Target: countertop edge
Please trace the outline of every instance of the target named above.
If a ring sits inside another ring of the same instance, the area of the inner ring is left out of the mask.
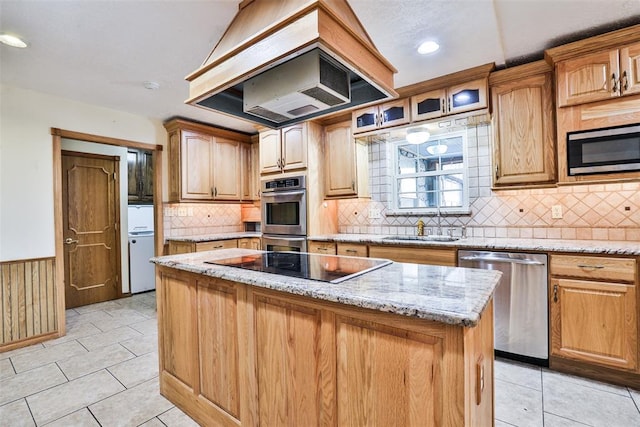
[[[151,262],[161,266],[258,287],[340,304],[410,317],[464,327],[475,327],[493,295],[500,273],[487,270],[473,270],[472,274],[479,275],[486,281],[494,281],[493,285],[488,285],[474,294],[472,306],[461,312],[426,307],[415,303],[400,303],[390,298],[383,301],[381,296],[357,294],[351,287],[357,285],[362,287],[366,277],[372,277],[386,267],[338,284],[333,284],[303,279],[293,279],[288,277],[216,265],[204,264],[202,259],[215,257],[232,256],[262,252],[248,249],[229,249],[222,250],[151,258]],[[435,278],[446,276],[445,272],[452,272],[459,267],[448,267],[407,264],[420,269],[428,277],[430,273]],[[402,267],[403,263],[391,263]],[[390,296],[396,295],[389,291]]]

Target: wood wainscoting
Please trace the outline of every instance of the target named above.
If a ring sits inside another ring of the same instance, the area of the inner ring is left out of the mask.
[[[2,320],[2,326],[0,330],[0,352],[53,338],[58,335],[57,294],[55,282],[55,257],[4,262],[0,262],[0,312]]]

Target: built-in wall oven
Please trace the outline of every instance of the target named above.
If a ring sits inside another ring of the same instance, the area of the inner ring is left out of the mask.
[[[263,237],[262,246],[264,250],[291,251],[306,252],[307,222],[306,183],[305,176],[295,176],[291,177],[262,181],[261,195],[262,229]]]

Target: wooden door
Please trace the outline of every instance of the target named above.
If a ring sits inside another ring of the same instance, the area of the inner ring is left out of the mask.
[[[613,50],[599,52],[574,59],[562,61],[557,64],[557,82],[558,106],[562,107],[609,99],[619,95],[619,91],[615,90],[619,76],[619,50]]]
[[[463,112],[470,111],[487,107],[487,79],[479,79],[477,80],[450,87],[447,91],[448,95],[447,106],[447,110],[448,114],[455,114]]]
[[[550,286],[551,306],[551,355],[599,364],[604,366],[634,370],[637,366],[638,348],[636,290],[634,285],[559,279],[553,279]]]
[[[278,130],[268,130],[260,133],[259,148],[260,168],[261,174],[280,172],[281,170],[280,166],[281,158],[280,131]]]
[[[325,130],[325,196],[344,196],[357,194],[356,185],[356,147],[351,132],[351,123],[328,126]]]
[[[194,132],[183,131],[182,135],[181,148],[181,171],[182,175],[181,179],[182,199],[213,200],[213,185],[212,178],[214,138],[211,136]]]
[[[456,388],[454,384],[446,383],[443,389],[442,376],[443,347],[441,338],[352,318],[338,316],[336,320],[337,412],[337,424],[343,426],[437,426],[446,424],[443,418],[443,400],[447,398],[447,387]]]
[[[422,94],[413,96],[411,99],[411,116],[413,121],[436,118],[446,114],[446,89],[437,89]]]
[[[622,94],[633,94],[640,93],[640,43],[638,43],[624,47],[620,51],[621,82],[620,80]]]
[[[307,164],[307,127],[303,124],[298,124],[281,130],[282,159],[283,171],[286,171],[306,168]]]
[[[214,200],[240,200],[241,186],[242,155],[240,142],[221,138],[216,138],[215,145],[213,172]]]
[[[495,185],[524,184],[553,181],[555,173],[555,125],[553,111],[553,101],[551,73],[546,73],[491,87],[492,96],[495,113],[495,137],[494,141],[495,171]]]
[[[241,148],[241,155],[242,169],[241,179],[242,183],[241,188],[241,200],[246,201],[253,200],[253,196],[254,192],[253,188],[254,184],[254,175],[252,159],[252,144],[246,143],[242,143]]]
[[[321,333],[321,310],[291,302],[287,299],[280,299],[254,294],[252,304],[256,313],[253,323],[255,342],[255,362],[257,378],[258,418],[263,426],[304,426],[331,425],[321,417],[328,415],[322,404],[328,404],[323,398],[329,393],[330,379],[320,374],[325,368],[330,370],[328,360],[323,360],[323,343]],[[327,381],[321,384],[320,379]]]
[[[65,289],[65,307],[71,308],[117,298],[121,294],[120,283],[119,189],[118,184],[119,158],[71,152],[62,152],[63,198],[63,218]]]

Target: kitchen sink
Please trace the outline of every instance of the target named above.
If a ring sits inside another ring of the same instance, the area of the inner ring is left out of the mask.
[[[445,242],[449,242],[456,241],[460,239],[460,237],[445,235],[439,235],[417,236],[405,236],[407,235],[399,236],[395,236],[386,236],[382,239],[389,240],[393,240],[416,241],[426,241]]]

